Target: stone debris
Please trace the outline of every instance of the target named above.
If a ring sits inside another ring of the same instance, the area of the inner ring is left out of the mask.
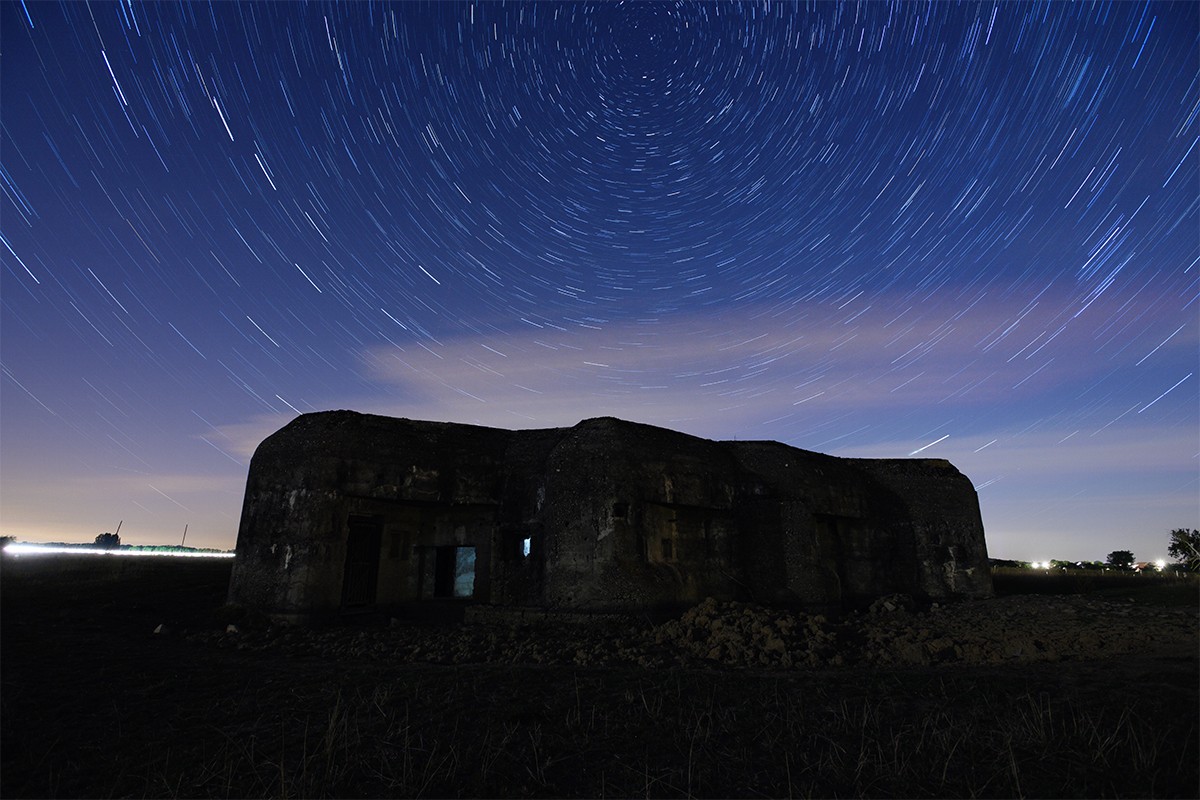
[[[1027,595],[961,603],[924,614],[901,611],[887,615],[870,615],[857,621],[864,640],[857,655],[863,663],[873,665],[988,664],[1011,662],[1050,662],[1066,659],[1091,659],[1135,653],[1152,654],[1180,650],[1196,654],[1198,633],[1196,610],[1122,604],[1080,596],[1037,596]]]
[[[868,609],[868,613],[874,615],[890,613],[897,611],[911,611],[914,607],[914,601],[910,596],[902,594],[892,594],[878,599],[871,604]],[[932,606],[937,607],[936,602]]]
[[[654,643],[668,646],[684,654],[729,666],[758,666],[769,667],[822,666],[836,659],[836,636],[823,616],[776,610],[735,602],[720,603],[710,598],[684,613],[680,619],[666,622],[654,630]]]
[[[275,650],[291,656],[455,664],[477,663],[606,666],[755,668],[772,670],[832,668],[847,666],[916,667],[1092,660],[1129,654],[1196,655],[1200,641],[1196,610],[1124,604],[1083,596],[1043,596],[1025,595],[920,607],[911,597],[893,596],[878,600],[866,611],[838,619],[732,601],[706,600],[673,619],[654,627],[634,618],[598,618],[594,624],[495,624],[423,625],[393,618],[386,625],[310,628],[281,625],[244,627],[236,638],[213,631],[192,633],[192,640],[245,650]]]

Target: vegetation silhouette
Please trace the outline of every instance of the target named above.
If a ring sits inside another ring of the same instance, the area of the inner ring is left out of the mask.
[[[1127,550],[1117,550],[1108,554],[1106,562],[1111,568],[1123,570],[1128,570],[1133,568],[1134,562],[1134,556],[1132,552]]]
[[[1200,530],[1181,528],[1170,532],[1170,542],[1168,546],[1168,554],[1178,562],[1183,564],[1189,572],[1200,572]]]
[[[108,532],[97,535],[94,544],[105,549],[115,549],[119,548],[121,544],[119,534]]]

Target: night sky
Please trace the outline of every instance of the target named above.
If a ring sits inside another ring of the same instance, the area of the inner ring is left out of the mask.
[[[302,411],[341,409],[514,428],[554,427],[606,414],[715,438],[770,439],[841,456],[950,458],[977,487],[993,557],[1100,559],[1119,547],[1144,560],[1163,556],[1171,528],[1200,526],[1198,355],[1198,5],[1189,3],[783,4],[142,4],[4,2],[2,9],[2,274],[1,533],[29,540],[89,541],[118,524],[125,543],[171,543],[233,547],[249,457],[260,440]]]

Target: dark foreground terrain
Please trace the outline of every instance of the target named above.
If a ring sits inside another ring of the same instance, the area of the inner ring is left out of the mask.
[[[4,558],[0,613],[0,794],[6,797],[720,796],[1027,797],[1198,796],[1198,708],[1196,585],[1129,588],[1081,586],[1076,594],[1040,594],[1037,585],[982,603],[922,610],[898,598],[867,614],[835,620],[711,602],[657,627],[631,620],[518,628],[502,621],[442,626],[363,620],[313,631],[271,627],[222,608],[230,562],[97,558]]]

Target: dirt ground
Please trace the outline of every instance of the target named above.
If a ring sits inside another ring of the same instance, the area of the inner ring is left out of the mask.
[[[315,629],[268,626],[223,609],[229,562],[86,558],[17,562],[5,557],[0,579],[0,796],[11,797],[737,796],[1196,797],[1200,792],[1197,768],[1200,667],[1195,603],[1176,607],[1090,595],[1021,595],[927,608],[896,596],[861,614],[834,619],[711,600],[666,623],[611,618],[587,624],[512,625],[496,619],[448,626],[369,618]]]

